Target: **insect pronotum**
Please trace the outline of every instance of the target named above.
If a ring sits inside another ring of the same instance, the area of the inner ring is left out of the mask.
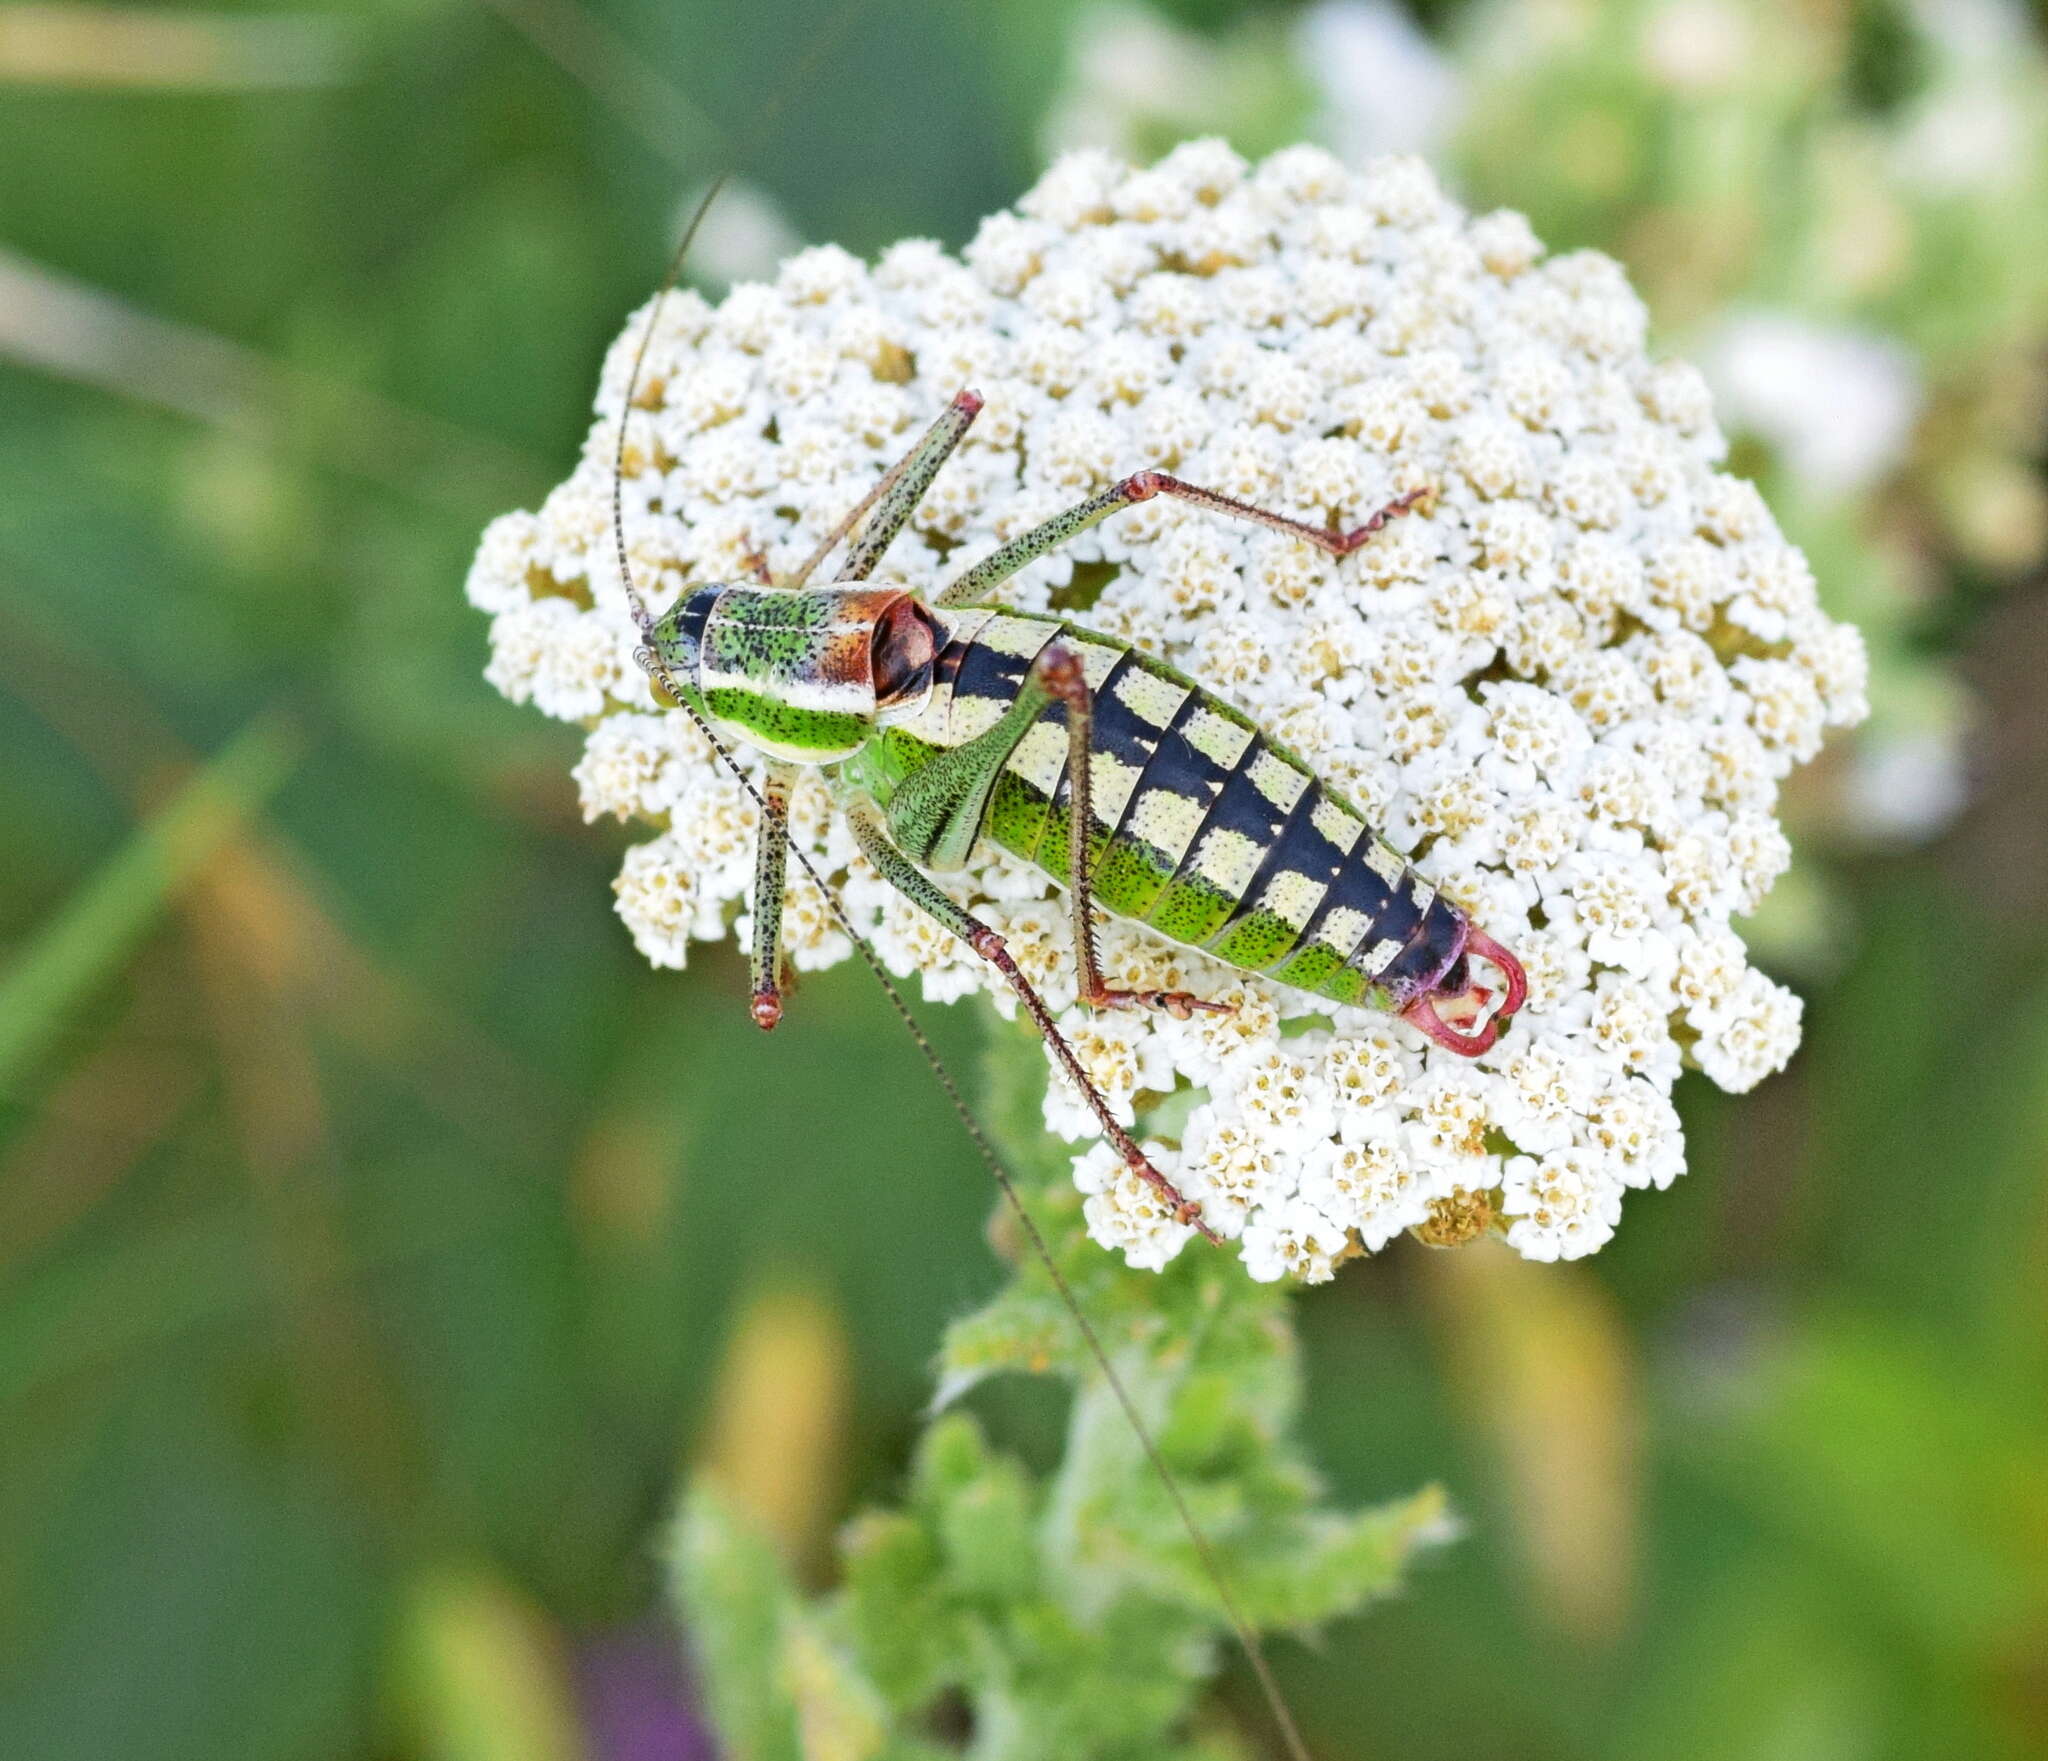
[[[1353,807],[1236,708],[1130,643],[1000,604],[1001,584],[1096,523],[1160,494],[1289,535],[1341,559],[1425,497],[1403,494],[1348,532],[1324,530],[1154,470],[1140,470],[1013,539],[929,596],[865,583],[983,407],[965,388],[790,576],[697,587],[656,618],[631,575],[623,522],[624,424],[614,462],[612,523],[617,562],[642,640],[636,657],[657,688],[690,713],[761,807],[753,893],[752,1016],[766,1030],[782,1016],[781,914],[790,857],[809,872],[912,1032],[1027,1233],[1176,1508],[1294,1758],[1308,1754],[1262,1651],[1158,1447],[985,1136],[882,967],[788,834],[788,797],[800,766],[820,769],[876,871],[1000,971],[1126,1165],[1159,1191],[1178,1219],[1218,1241],[1195,1204],[1154,1167],[1111,1110],[997,932],[954,901],[931,876],[963,866],[984,838],[1040,868],[1069,893],[1080,1001],[1099,1008],[1158,1008],[1180,1016],[1225,1007],[1186,991],[1112,989],[1098,967],[1093,914],[1103,908],[1234,966],[1335,1001],[1386,1007],[1461,1056],[1485,1053],[1527,996],[1521,964],[1408,866]],[[664,296],[724,178],[704,194],[672,261]],[[733,744],[753,746],[768,762],[758,784],[733,762]],[[635,355],[622,407],[632,408],[660,296]],[[840,543],[850,545],[830,585],[809,583]],[[1475,960],[1496,968],[1501,995],[1473,974]]]

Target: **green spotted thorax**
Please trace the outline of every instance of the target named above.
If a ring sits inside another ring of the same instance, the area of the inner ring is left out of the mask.
[[[930,617],[905,590],[857,585],[790,590],[736,586],[710,586],[686,597],[654,626],[653,647],[661,667],[694,695],[721,731],[781,761],[812,766],[848,758],[867,743],[883,710],[916,703],[929,684],[934,640]]]

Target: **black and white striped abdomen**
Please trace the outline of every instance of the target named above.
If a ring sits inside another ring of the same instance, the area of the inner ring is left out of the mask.
[[[933,693],[920,717],[895,732],[898,762],[915,767],[917,752],[963,744],[991,726],[1015,698],[1033,658],[1056,638],[1078,654],[1095,694],[1090,775],[1094,894],[1104,908],[1234,965],[1342,1002],[1395,1008],[1440,982],[1463,948],[1466,920],[1296,757],[1266,738],[1249,718],[1169,667],[1123,642],[1052,619],[976,609],[944,614],[949,634],[935,664]],[[1066,882],[1071,818],[1065,706],[1054,703],[1042,714],[1006,759],[983,821],[982,834]]]

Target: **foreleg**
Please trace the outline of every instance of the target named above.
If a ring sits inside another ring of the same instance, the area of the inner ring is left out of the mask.
[[[893,465],[861,501],[827,535],[789,581],[790,587],[802,587],[835,547],[874,509],[873,518],[849,552],[838,579],[865,580],[921,501],[936,475],[984,405],[980,394],[966,389],[958,394],[911,451]]]
[[[750,1011],[755,1024],[765,1031],[774,1028],[782,1017],[781,930],[788,858],[788,804],[795,777],[794,766],[770,765],[759,787],[760,813],[752,903],[754,919]]]

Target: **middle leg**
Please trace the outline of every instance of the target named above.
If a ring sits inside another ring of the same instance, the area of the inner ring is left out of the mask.
[[[751,968],[750,1015],[762,1030],[772,1030],[781,1019],[783,990],[781,930],[787,876],[789,799],[795,780],[795,766],[771,763],[759,787],[760,813],[752,903],[754,923]]]
[[[1392,519],[1411,510],[1430,493],[1426,488],[1407,492],[1377,510],[1367,521],[1345,533],[1334,532],[1184,481],[1161,471],[1147,470],[1131,476],[1010,541],[948,585],[932,603],[942,607],[979,603],[995,586],[1116,512],[1164,493],[1213,511],[1290,535],[1339,557],[1351,554]]]

